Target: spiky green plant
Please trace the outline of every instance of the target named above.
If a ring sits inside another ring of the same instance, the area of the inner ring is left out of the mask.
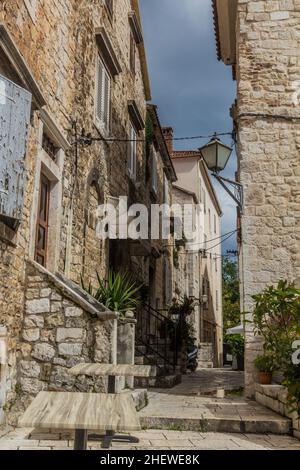
[[[137,284],[128,273],[118,272],[117,273],[109,271],[107,279],[101,279],[97,272],[98,288],[94,292],[90,284],[86,288],[82,280],[82,287],[99,302],[112,311],[120,312],[121,316],[125,316],[126,312],[136,310],[140,303],[140,292],[142,285]]]

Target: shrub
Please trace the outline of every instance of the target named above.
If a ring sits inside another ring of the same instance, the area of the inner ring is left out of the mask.
[[[278,369],[274,356],[270,355],[259,355],[261,356],[257,356],[254,362],[255,366],[259,372],[269,373],[273,373],[274,371]]]

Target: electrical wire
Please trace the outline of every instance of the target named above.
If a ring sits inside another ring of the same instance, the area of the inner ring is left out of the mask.
[[[90,145],[94,142],[102,141],[107,142],[117,142],[121,143],[132,142],[146,142],[146,139],[125,139],[113,138],[93,137],[89,134],[85,135],[81,135],[77,140],[73,142],[73,145],[80,143],[84,145]],[[183,141],[194,140],[209,139],[215,137],[228,136],[232,137],[233,133],[231,132],[224,132],[222,133],[216,133],[209,135],[187,136],[183,137],[165,138],[165,141]]]
[[[219,243],[213,246],[203,250],[205,253],[209,253],[211,255],[216,255],[216,253],[214,253],[214,254],[209,251],[221,245],[225,242],[232,237],[237,230],[236,230]],[[187,253],[180,253],[179,251],[178,255],[182,255]]]
[[[192,242],[194,243],[185,242],[189,245],[198,245],[207,243],[224,238],[225,237],[232,234],[232,235],[238,231],[237,229],[236,229],[232,231],[224,234],[218,237],[208,240],[205,242]],[[167,244],[163,246],[165,247],[172,246],[175,246],[172,244]]]

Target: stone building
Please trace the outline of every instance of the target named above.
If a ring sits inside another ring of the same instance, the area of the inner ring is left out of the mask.
[[[173,203],[184,204],[191,204],[192,210],[189,216],[192,220],[193,232],[200,234],[196,241],[177,245],[176,253],[177,261],[177,269],[174,270],[175,290],[181,296],[194,297],[197,304],[194,315],[193,322],[197,341],[200,346],[199,361],[203,363],[213,363],[217,366],[222,366],[223,340],[222,297],[221,228],[221,221],[222,211],[207,169],[199,151],[173,151],[171,138],[173,134],[172,128],[164,128],[164,135],[168,140],[174,166],[178,180],[173,186]],[[200,209],[199,218],[196,217],[198,205]],[[211,353],[206,354],[209,348]]]
[[[123,196],[128,196],[128,205],[137,202],[149,203],[149,182],[146,178],[145,122],[146,118],[146,102],[151,98],[138,4],[137,0],[112,0],[43,2],[32,0],[1,1],[0,10],[0,134],[0,298],[1,356],[0,399],[10,421],[14,420],[17,407],[41,389],[57,388],[86,390],[90,384],[71,381],[67,369],[79,361],[109,361],[113,353],[115,316],[82,292],[81,279],[96,287],[96,270],[103,277],[109,269],[125,269],[145,284],[149,284],[149,267],[155,254],[148,243],[125,240],[100,241],[96,235],[96,209],[99,204]],[[99,140],[91,142],[89,134]]]
[[[218,58],[228,65],[232,66],[233,76],[237,83],[237,100],[231,111],[237,136],[238,170],[237,177],[244,187],[244,204],[243,213],[238,213],[238,223],[240,227],[239,242],[239,259],[241,290],[241,309],[245,312],[251,312],[252,304],[251,296],[261,291],[266,285],[275,284],[281,279],[295,280],[300,274],[300,81],[299,25],[300,21],[300,0],[255,1],[251,0],[214,0],[215,29],[217,38]],[[252,395],[254,390],[255,372],[253,360],[260,351],[261,347],[252,331],[251,325],[246,325],[246,383],[248,395]]]

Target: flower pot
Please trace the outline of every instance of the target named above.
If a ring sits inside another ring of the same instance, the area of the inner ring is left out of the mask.
[[[259,383],[263,385],[270,385],[272,381],[272,373],[266,372],[259,372],[258,375]]]

